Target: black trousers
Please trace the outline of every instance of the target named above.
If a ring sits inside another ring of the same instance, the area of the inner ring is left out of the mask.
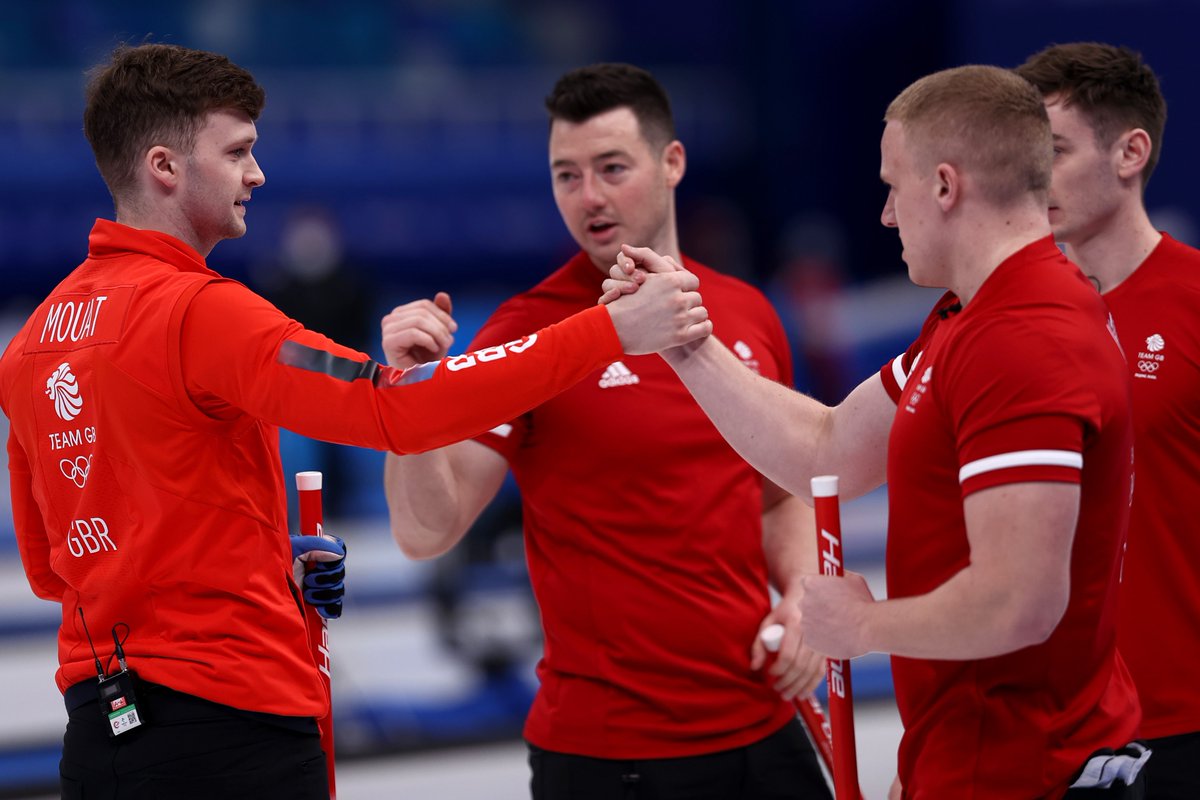
[[[1191,733],[1146,740],[1153,753],[1143,769],[1146,782],[1145,800],[1195,800],[1200,797],[1200,732]]]
[[[67,800],[197,800],[204,798],[271,800],[329,800],[325,761],[314,719],[290,718],[245,712],[146,682],[138,687],[138,705],[149,721],[140,727],[116,737],[109,737],[109,725],[95,699],[69,710],[60,769],[62,797]]]
[[[748,746],[705,755],[677,758],[633,760],[610,760],[550,752],[529,744],[532,800],[786,800],[829,799],[831,795],[813,749],[799,720],[794,719],[773,735]]]

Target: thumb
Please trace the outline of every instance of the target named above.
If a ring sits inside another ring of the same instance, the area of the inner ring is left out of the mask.
[[[346,552],[344,543],[335,537],[325,536],[292,536],[291,543],[293,558],[297,558],[303,561],[325,562],[338,560],[344,557]]]
[[[438,292],[435,296],[434,303],[438,308],[448,314],[452,314],[452,303],[450,295],[445,292]]]
[[[755,670],[761,668],[767,659],[767,653],[777,653],[780,649],[784,632],[784,627],[776,622],[763,628],[755,639],[752,649],[752,659],[751,668]]]
[[[639,267],[651,273],[665,273],[678,271],[680,268],[671,257],[661,255],[647,247],[637,247],[626,244],[622,244],[621,248],[623,253],[632,260]]]
[[[752,644],[750,668],[753,672],[762,668],[766,663],[769,651],[765,647],[760,639],[756,638]]]

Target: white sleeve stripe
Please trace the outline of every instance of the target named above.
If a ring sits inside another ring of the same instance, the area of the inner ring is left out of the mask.
[[[903,370],[902,363],[903,353],[894,358],[891,365],[893,377],[901,391],[905,387],[907,376]]]
[[[893,376],[897,383],[900,390],[904,389],[908,378],[913,372],[923,353],[923,350],[916,355],[908,372],[905,372],[902,362],[905,354],[903,352],[892,360],[891,367]]]
[[[960,484],[973,477],[986,472],[1021,466],[1058,466],[1082,469],[1083,458],[1081,453],[1071,451],[1053,450],[1025,450],[996,455],[972,461],[961,467],[959,474]]]

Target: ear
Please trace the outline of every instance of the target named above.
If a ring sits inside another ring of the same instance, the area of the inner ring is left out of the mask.
[[[147,173],[153,181],[163,189],[168,190],[174,189],[180,181],[180,160],[172,149],[162,145],[156,145],[148,150],[143,160],[143,165]]]
[[[1122,135],[1114,146],[1117,172],[1118,176],[1125,180],[1140,176],[1141,172],[1146,168],[1150,157],[1152,146],[1150,136],[1144,129],[1135,128]]]
[[[955,207],[960,197],[962,177],[954,166],[943,161],[936,166],[933,184],[935,199],[943,213],[947,213]]]
[[[682,142],[673,139],[663,150],[662,159],[663,166],[666,177],[668,188],[674,189],[681,182],[686,170],[686,152]]]

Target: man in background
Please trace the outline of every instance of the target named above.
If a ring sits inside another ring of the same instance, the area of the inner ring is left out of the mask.
[[[1141,734],[1155,752],[1146,769],[1148,798],[1200,798],[1200,695],[1195,684],[1200,659],[1200,485],[1195,463],[1200,441],[1200,253],[1154,228],[1144,207],[1145,188],[1161,154],[1167,107],[1155,75],[1134,50],[1098,43],[1054,45],[1034,55],[1015,71],[1042,91],[1054,138],[1054,164],[1048,216],[1056,240],[1066,245],[1066,253],[1096,285],[1112,313],[1132,381],[1136,477],[1120,596],[1118,644],[1139,692],[1143,710]]]

